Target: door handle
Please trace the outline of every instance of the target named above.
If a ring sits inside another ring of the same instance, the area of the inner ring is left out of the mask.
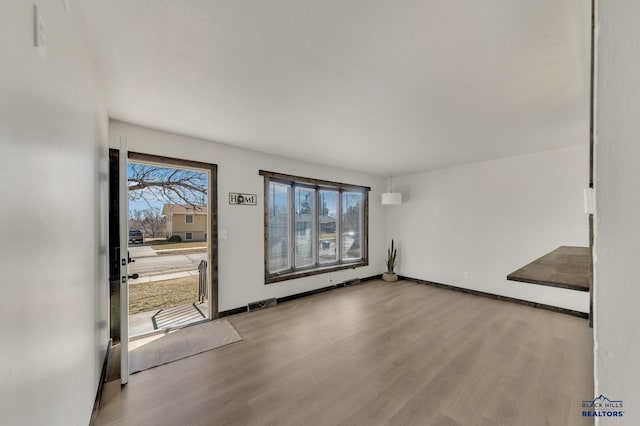
[[[135,273],[131,275],[128,275],[128,278],[131,279],[137,279],[139,278],[139,274],[137,273]]]

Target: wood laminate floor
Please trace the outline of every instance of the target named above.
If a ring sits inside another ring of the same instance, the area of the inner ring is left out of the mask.
[[[106,384],[97,421],[97,425],[378,425],[588,425],[594,423],[581,416],[581,401],[593,398],[592,333],[584,319],[553,312],[404,281],[393,283],[374,281],[287,302],[276,307],[228,318],[244,341],[130,376],[130,383],[122,388],[117,380]]]

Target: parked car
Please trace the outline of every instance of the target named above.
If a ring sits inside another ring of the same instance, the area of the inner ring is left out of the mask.
[[[144,242],[144,238],[143,233],[139,230],[135,229],[131,229],[130,231],[129,229],[129,243],[134,243],[132,244],[138,243],[142,243]]]

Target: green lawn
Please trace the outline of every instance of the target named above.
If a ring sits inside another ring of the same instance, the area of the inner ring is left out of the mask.
[[[199,276],[190,276],[190,277],[147,283],[133,284],[129,286],[129,314],[132,315],[137,313],[144,312],[194,303],[198,300],[198,288]]]

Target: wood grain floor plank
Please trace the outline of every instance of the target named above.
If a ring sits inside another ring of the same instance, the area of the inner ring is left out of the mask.
[[[415,283],[374,281],[291,301],[269,309],[228,317],[244,341],[135,374],[124,388],[115,381],[106,384],[97,425],[296,425],[380,425],[387,424],[468,426],[564,424],[573,425],[591,424],[580,416],[580,401],[593,396],[591,331],[584,319]]]

